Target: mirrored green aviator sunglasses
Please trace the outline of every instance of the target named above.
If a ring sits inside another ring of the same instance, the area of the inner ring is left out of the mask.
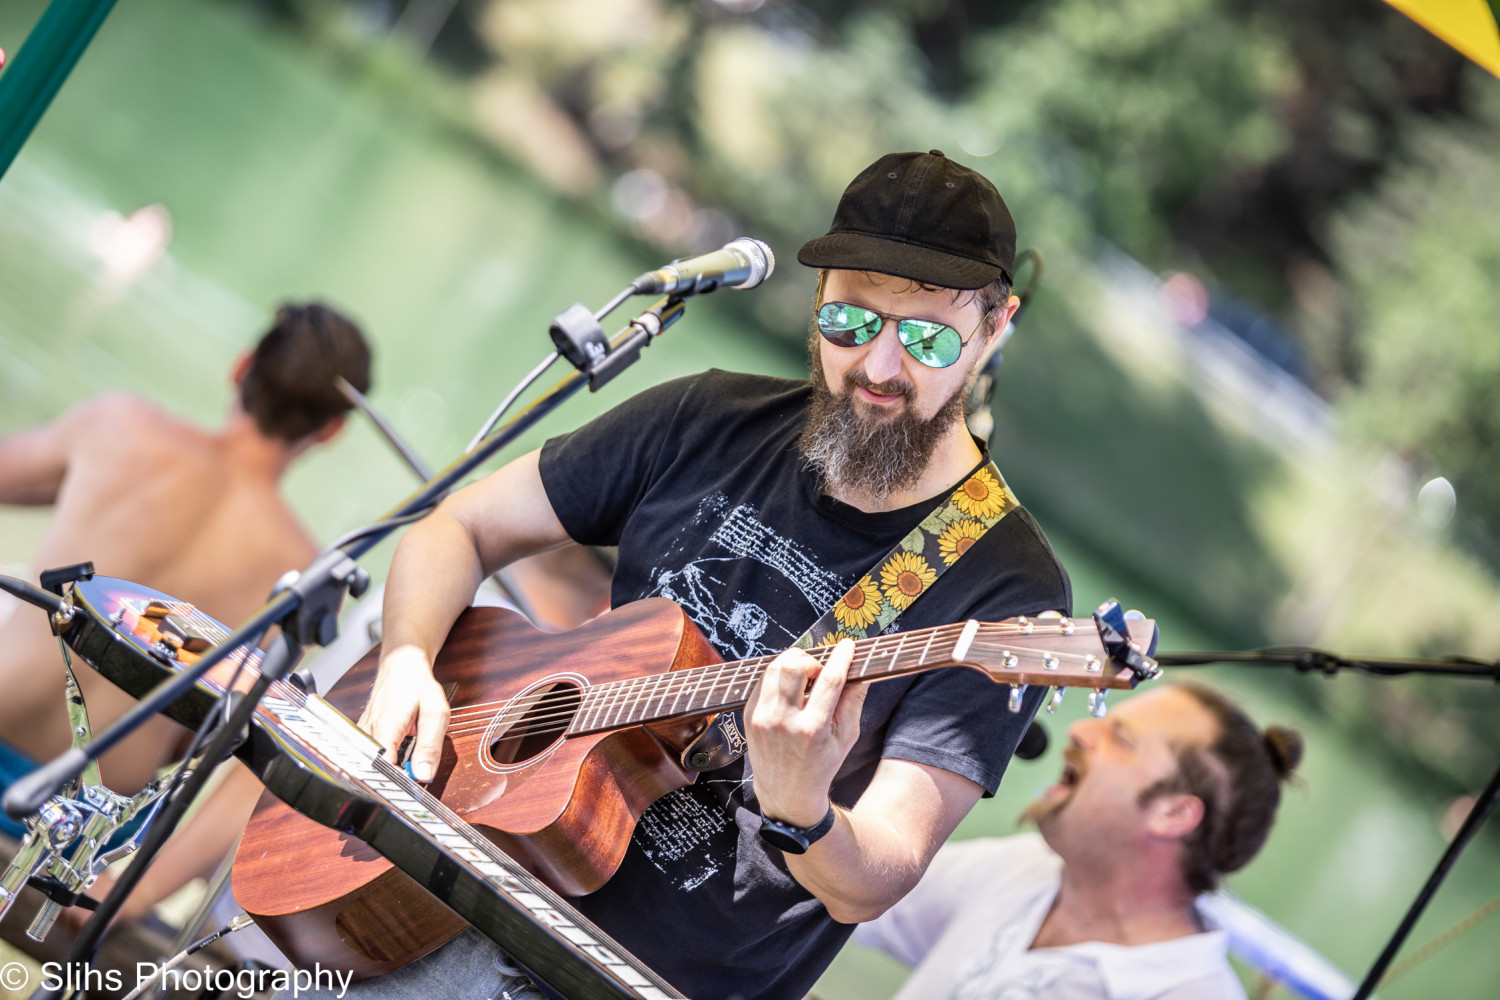
[[[945,368],[956,362],[968,342],[989,317],[988,311],[966,340],[951,326],[933,321],[889,315],[861,306],[840,302],[826,302],[818,308],[816,322],[821,335],[832,344],[843,347],[852,347],[867,343],[878,334],[887,320],[895,322],[898,339],[912,357],[925,366],[932,368]]]

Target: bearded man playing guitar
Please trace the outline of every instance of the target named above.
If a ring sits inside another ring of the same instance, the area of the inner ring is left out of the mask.
[[[843,194],[830,233],[803,245],[798,260],[821,271],[811,339],[811,383],[713,371],[658,386],[452,496],[408,533],[395,555],[385,598],[385,653],[362,724],[392,756],[414,734],[411,768],[419,780],[432,778],[443,748],[450,707],[431,667],[452,626],[487,573],[518,558],[568,542],[620,546],[611,595],[615,606],[653,596],[673,598],[726,660],[777,653],[746,706],[748,755],[658,799],[641,817],[618,871],[599,889],[574,900],[576,907],[691,998],[803,996],[859,922],[874,919],[915,885],[934,854],[980,795],[993,793],[1043,691],[1034,689],[1017,712],[1007,711],[1005,688],[970,670],[944,670],[845,688],[853,646],[845,640],[824,666],[792,643],[837,601],[840,624],[879,632],[870,609],[895,602],[902,630],[1071,609],[1069,581],[1033,520],[986,467],[985,447],[966,431],[961,408],[980,357],[1014,314],[1015,225],[991,182],[936,152],[886,155],[858,176]],[[406,994],[436,987],[479,998],[517,985],[495,982],[492,945],[471,933],[365,988]],[[904,552],[898,573],[871,582],[864,574],[950,496],[965,513],[943,531],[943,578],[920,556]]]

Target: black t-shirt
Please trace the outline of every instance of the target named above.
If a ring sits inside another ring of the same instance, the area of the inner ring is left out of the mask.
[[[807,382],[714,371],[650,388],[573,433],[546,442],[540,472],[552,507],[571,537],[584,544],[620,546],[611,595],[614,606],[653,596],[668,597],[681,605],[726,660],[773,654],[786,648],[939,503],[939,496],[896,511],[867,513],[822,494],[796,447],[810,390]],[[792,878],[780,853],[759,839],[760,816],[745,758],[659,800],[643,815],[619,872],[599,891],[574,901],[578,908],[694,1000],[802,998],[853,930],[832,920],[821,903]],[[1043,691],[1030,691],[1021,714],[1007,711],[1006,688],[969,669],[944,669],[872,683],[861,718],[861,734],[833,783],[832,799],[853,806],[884,756],[917,762],[961,774],[993,793]],[[970,620],[991,621],[1049,610],[1072,612],[1069,580],[1029,513],[1018,507],[996,524],[894,624],[896,631]]]

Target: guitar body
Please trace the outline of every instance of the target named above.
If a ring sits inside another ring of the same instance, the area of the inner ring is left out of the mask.
[[[696,777],[678,763],[681,751],[707,722],[700,716],[563,739],[560,734],[579,703],[571,693],[583,687],[719,662],[719,657],[678,606],[657,598],[629,604],[566,634],[543,634],[517,614],[493,608],[470,608],[460,616],[435,664],[435,676],[448,692],[453,714],[440,766],[428,790],[522,865],[565,895],[584,895],[598,888],[618,869],[638,818],[653,801]],[[297,965],[351,970],[361,978],[391,970],[421,956],[459,933],[467,923],[365,843],[307,819],[267,792],[258,804],[240,842],[232,875],[235,898]],[[349,718],[358,718],[374,680],[379,654],[373,652],[353,667],[325,697]]]

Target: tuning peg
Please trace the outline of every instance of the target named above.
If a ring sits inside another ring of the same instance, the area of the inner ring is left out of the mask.
[[[1055,714],[1062,703],[1065,689],[1061,687],[1057,687],[1052,690],[1046,709],[1049,714]]]
[[[1097,718],[1103,718],[1107,711],[1106,699],[1107,695],[1107,689],[1096,689],[1089,694],[1088,705],[1090,714]]]
[[[1044,668],[1050,671],[1054,671],[1058,669],[1060,665],[1060,661],[1056,655],[1050,652],[1045,652],[1042,659]]]
[[[1019,713],[1022,709],[1022,700],[1028,685],[1011,685],[1009,693],[1008,704],[1009,711],[1013,713]]]

